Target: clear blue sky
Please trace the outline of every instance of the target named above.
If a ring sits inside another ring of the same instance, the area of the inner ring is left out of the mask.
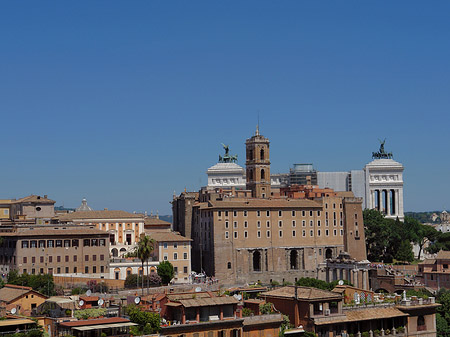
[[[254,131],[259,111],[262,134],[271,139],[272,172],[287,172],[293,163],[314,163],[317,170],[330,171],[360,169],[371,160],[371,152],[379,148],[378,138],[387,138],[386,147],[405,167],[405,209],[411,211],[450,208],[449,150],[450,116],[450,1],[300,1],[287,1],[1,1],[0,6],[0,99],[2,154],[0,198],[17,198],[32,194],[45,194],[68,207],[77,207],[84,196],[95,209],[153,210],[168,215],[173,191],[195,190],[206,183],[206,169],[217,162],[218,154],[222,153],[221,142],[229,144],[231,152],[239,154],[240,164],[244,164],[244,142]]]

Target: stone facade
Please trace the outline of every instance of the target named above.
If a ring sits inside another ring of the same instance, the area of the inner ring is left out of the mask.
[[[255,135],[246,141],[246,183],[247,189],[252,191],[252,196],[255,198],[267,198],[271,196],[270,162],[269,144],[270,144],[269,140],[263,136],[259,134],[259,129],[257,129]]]

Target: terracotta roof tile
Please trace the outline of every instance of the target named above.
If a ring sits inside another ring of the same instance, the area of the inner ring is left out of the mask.
[[[33,290],[29,287],[19,287],[12,285],[5,285],[4,287],[0,289],[0,300],[4,301],[8,303],[11,302],[20,297],[31,292],[39,295],[43,297],[43,298],[47,298],[46,296],[37,292]]]
[[[23,237],[54,236],[76,235],[83,236],[97,235],[108,236],[110,233],[96,229],[83,226],[75,226],[64,229],[52,227],[22,228],[15,231],[7,232],[2,232],[0,236],[14,237],[16,236]]]
[[[444,251],[442,250],[437,253],[436,259],[450,259],[450,251]]]
[[[61,221],[86,220],[112,219],[118,220],[131,219],[137,219],[144,220],[144,214],[135,214],[120,210],[102,210],[100,211],[81,211],[58,215],[59,216],[55,217]]]
[[[310,287],[305,287],[297,286],[297,298],[301,300],[316,300],[329,298],[340,299],[343,297],[341,295],[333,292]],[[282,287],[271,291],[265,292],[260,295],[265,296],[272,297],[295,298],[295,286],[285,286],[287,287]]]
[[[209,208],[226,208],[230,209],[235,208],[263,208],[267,209],[274,208],[280,209],[285,208],[291,209],[292,208],[322,208],[322,201],[315,201],[307,199],[245,199],[235,200],[231,198],[226,200],[220,201],[209,201]]]
[[[95,319],[85,320],[81,320],[69,322],[64,322],[60,323],[60,326],[69,327],[87,326],[96,325],[107,324],[120,323],[131,322],[128,319],[120,317],[110,317],[112,318]]]
[[[47,203],[52,204],[56,203],[56,201],[43,197],[42,197],[35,195],[31,195],[11,202],[16,204],[19,203],[33,202],[40,203]]]
[[[366,308],[358,310],[344,310],[345,317],[336,317],[334,320],[331,316],[325,321],[321,322],[319,321],[315,323],[318,325],[324,325],[340,323],[345,322],[355,322],[360,321],[380,319],[384,319],[398,317],[404,317],[409,315],[394,307],[388,307],[386,308]]]
[[[150,237],[150,238],[155,240],[157,242],[180,242],[193,241],[193,240],[180,235],[178,232],[166,231],[149,231],[145,233]]]

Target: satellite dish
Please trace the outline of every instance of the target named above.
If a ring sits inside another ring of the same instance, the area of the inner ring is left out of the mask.
[[[91,296],[92,293],[90,289],[88,291],[87,289],[86,296]]]
[[[196,287],[195,290],[195,292],[201,292],[202,291],[201,287]]]
[[[134,302],[136,305],[140,303],[141,299],[138,295],[136,298],[135,296]]]
[[[98,306],[102,306],[104,303],[104,301],[101,297],[98,301]]]
[[[344,285],[344,281],[343,280],[339,280],[338,285]]]
[[[80,299],[79,304],[80,307],[84,305],[84,300],[81,300]]]
[[[242,299],[242,295],[240,294],[236,294],[232,296],[234,297],[234,298],[239,301]]]
[[[17,310],[16,308],[12,308],[11,310],[11,314],[16,314]]]

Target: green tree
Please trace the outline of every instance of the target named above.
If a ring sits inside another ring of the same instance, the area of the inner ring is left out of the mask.
[[[53,276],[50,274],[35,274],[31,275],[27,274],[19,274],[17,270],[13,270],[8,273],[7,282],[10,284],[25,286],[30,287],[39,292],[45,295],[51,296],[56,294],[55,289],[55,285],[53,280]]]
[[[407,216],[405,216],[404,224],[407,229],[408,234],[408,238],[413,242],[418,245],[419,249],[418,256],[419,261],[421,259],[421,255],[424,247],[427,243],[435,241],[437,238],[439,233],[434,227],[420,223],[417,219]]]
[[[136,250],[137,255],[140,260],[141,260],[142,264],[142,272],[144,275],[144,264],[146,261],[147,265],[147,275],[149,274],[148,271],[148,261],[152,255],[154,240],[152,239],[148,236],[141,236],[140,240],[137,245]],[[142,278],[142,294],[144,294],[144,278]],[[147,277],[147,290],[149,286],[149,280]]]
[[[402,240],[398,249],[396,253],[395,258],[399,261],[412,262],[414,259],[414,255],[412,249],[412,247],[409,241],[410,240]]]
[[[134,305],[130,305],[126,307],[126,312],[132,322],[139,325],[137,329],[133,329],[133,334],[140,335],[147,335],[156,333],[160,331],[161,320],[159,314],[150,312],[145,312],[140,310],[140,308]]]
[[[174,275],[174,269],[172,264],[168,261],[164,261],[160,262],[157,268],[157,274],[160,276],[162,283],[166,285],[173,279]]]

